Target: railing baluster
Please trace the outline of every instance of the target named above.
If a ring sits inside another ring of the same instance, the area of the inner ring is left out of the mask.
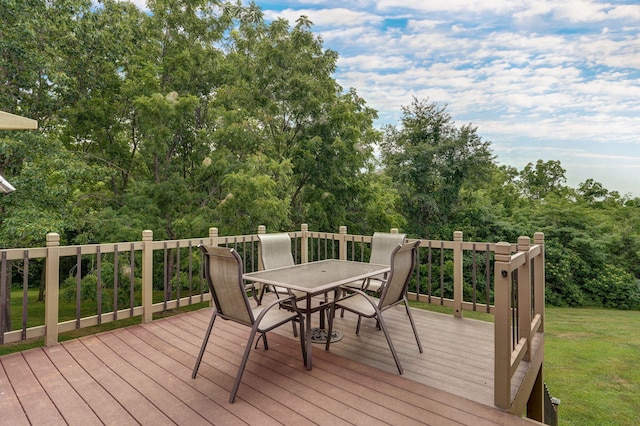
[[[428,243],[428,302],[431,303],[432,301],[432,243],[430,240]]]
[[[491,277],[490,250],[490,246],[488,243],[486,247],[485,266],[485,276],[486,308],[486,312],[490,314],[492,302],[491,297]]]
[[[4,337],[5,331],[11,331],[7,330],[8,326],[7,321],[8,315],[7,309],[9,305],[7,303],[7,283],[8,279],[7,264],[7,255],[6,251],[2,251],[0,263],[0,344],[4,344]]]
[[[477,267],[476,258],[477,254],[475,242],[472,246],[472,301],[473,311],[476,311],[477,295]]]
[[[163,302],[163,311],[167,311],[167,302],[170,297],[168,294],[168,252],[167,244],[165,241],[164,246],[164,266],[163,289],[163,295],[164,293]]]
[[[181,257],[180,248],[180,244],[178,241],[176,244],[176,304],[178,309],[180,306],[181,282],[181,267],[180,263]]]
[[[189,241],[188,246],[188,291],[189,305],[193,304],[192,303],[192,280],[193,276],[192,271],[193,266],[192,257],[193,252],[192,243],[193,242]]]
[[[102,290],[101,267],[101,254],[100,247],[98,244],[97,249],[96,257],[97,261],[97,311],[98,325],[102,324]]]
[[[25,340],[27,335],[28,311],[28,303],[29,265],[29,251],[24,249],[23,256],[23,290],[22,313],[22,331],[21,336],[22,340]]]
[[[117,319],[118,303],[119,283],[119,279],[118,256],[119,258],[118,246],[116,243],[114,246],[114,255],[113,253],[114,261],[114,272],[113,295],[113,320],[116,321]]]
[[[130,279],[130,293],[129,297],[130,301],[130,316],[134,316],[135,298],[135,244],[131,242],[130,265],[129,271]]]
[[[81,262],[82,260],[81,247],[78,247],[76,251],[76,329],[80,329],[82,316],[81,311],[82,289],[82,285],[81,281],[82,277],[82,271]]]
[[[440,295],[441,305],[444,305],[444,242],[441,242],[440,245]]]

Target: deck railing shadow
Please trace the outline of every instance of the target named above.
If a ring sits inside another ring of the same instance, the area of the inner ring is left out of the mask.
[[[142,322],[151,322],[155,313],[210,300],[203,277],[201,254],[195,249],[198,243],[233,247],[242,255],[246,272],[260,270],[257,235],[268,231],[262,225],[254,235],[219,236],[217,228],[210,228],[208,237],[154,242],[152,231],[143,231],[141,241],[91,245],[61,246],[59,234],[48,233],[46,247],[7,249],[0,249],[0,345],[40,337],[48,347],[58,342],[59,333],[138,316]],[[410,299],[453,308],[453,315],[462,319],[464,311],[480,311],[494,315],[495,345],[495,406],[517,415],[525,414],[542,422],[544,407],[543,357],[544,351],[544,235],[536,232],[532,243],[529,237],[520,237],[517,243],[464,242],[462,232],[456,231],[451,241],[420,240],[419,258],[410,290]],[[329,258],[368,261],[372,236],[349,234],[344,226],[336,233],[310,231],[304,223],[300,230],[288,232],[292,239],[292,252],[297,263]],[[41,285],[44,290],[44,315],[35,315],[32,293]],[[12,299],[21,299],[19,306],[11,303]]]

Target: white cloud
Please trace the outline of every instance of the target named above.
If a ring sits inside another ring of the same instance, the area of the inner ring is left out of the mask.
[[[505,13],[518,7],[521,2],[514,0],[494,0],[488,1],[466,0],[428,1],[417,1],[409,2],[405,0],[379,0],[374,2],[377,9],[383,12],[397,10],[411,10],[421,12],[444,12],[452,14],[461,13],[484,13],[488,12],[493,13]]]
[[[640,20],[640,5],[621,5],[612,8],[608,13],[608,17],[614,19],[618,19],[633,20],[637,21]]]
[[[362,25],[379,24],[384,21],[383,17],[374,14],[342,8],[334,8],[330,9],[285,9],[276,13],[264,13],[267,18],[272,19],[276,16],[282,17],[286,19],[291,23],[296,21],[302,15],[307,16],[315,25],[320,26],[344,28],[345,27],[353,27]]]
[[[369,0],[295,0],[278,2],[265,0],[265,19],[284,17],[292,24],[303,14],[314,23],[312,30],[322,37],[325,46],[340,53],[335,78],[344,89],[353,87],[379,114],[378,125],[397,124],[401,114],[401,106],[410,104],[413,96],[444,105],[457,123],[473,123],[482,137],[491,141],[499,161],[517,167],[539,160],[560,160],[572,185],[591,177],[611,189],[640,196],[640,117],[640,5],[624,0],[449,0],[445,1]],[[144,0],[135,0],[139,7],[146,8]]]

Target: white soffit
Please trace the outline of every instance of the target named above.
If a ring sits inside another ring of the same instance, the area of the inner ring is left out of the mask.
[[[23,130],[38,129],[38,125],[37,121],[32,119],[26,118],[13,114],[1,111],[0,112],[0,130]]]

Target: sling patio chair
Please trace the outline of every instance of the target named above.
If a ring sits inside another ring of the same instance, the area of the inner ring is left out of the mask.
[[[260,247],[259,251],[263,269],[266,270],[279,268],[296,265],[291,250],[291,238],[287,232],[280,233],[258,234],[258,239],[260,243]],[[324,323],[325,316],[329,309],[329,298],[326,293],[312,298],[317,304],[311,308],[311,312],[320,312],[320,329],[324,329]],[[295,297],[296,302],[306,299],[308,293],[274,286],[273,290],[278,298],[283,293]],[[289,302],[280,304],[284,309],[292,309]],[[306,314],[307,307],[298,305],[298,309],[303,310]],[[261,296],[259,298],[260,301],[265,290],[264,285],[260,291]],[[297,331],[294,323],[293,330],[294,336],[297,336]]]
[[[376,264],[389,265],[391,253],[399,244],[404,244],[406,238],[406,234],[392,233],[375,232],[372,237],[371,248],[371,253],[369,263]],[[354,288],[373,293],[379,294],[381,288],[386,281],[385,275],[378,275],[361,281],[346,284],[345,287],[350,288]]]
[[[291,249],[291,239],[288,233],[281,233],[258,234],[260,259],[264,270],[273,269],[295,265]],[[278,298],[280,294],[294,295],[298,298],[305,297],[306,293],[302,292],[292,291],[288,289],[274,286],[273,290]],[[262,301],[262,296],[265,290],[265,286],[261,286],[259,300]]]
[[[269,350],[266,333],[288,322],[298,322],[304,330],[304,318],[298,309],[288,310],[279,309],[279,305],[284,301],[290,301],[295,308],[294,298],[276,300],[271,304],[251,307],[243,281],[243,263],[241,258],[235,250],[230,248],[198,245],[205,258],[205,276],[215,305],[192,375],[195,379],[205,351],[215,320],[219,317],[250,327],[251,330],[228,402],[233,403],[257,333],[261,335],[256,342],[256,346],[262,337],[265,350]],[[304,364],[307,365],[305,343],[301,332],[301,345]]]
[[[420,241],[398,245],[392,252],[390,258],[390,271],[387,278],[387,283],[382,287],[380,299],[370,296],[362,290],[350,289],[349,293],[337,300],[332,305],[329,317],[329,332],[332,332],[334,309],[342,309],[358,314],[358,321],[355,335],[359,334],[362,317],[375,318],[387,341],[397,366],[399,373],[403,375],[403,369],[383,318],[383,312],[392,307],[404,302],[406,310],[420,353],[423,353],[421,342],[410,310],[407,298],[407,289],[414,270],[418,248]],[[327,341],[325,349],[329,351],[330,341]]]

